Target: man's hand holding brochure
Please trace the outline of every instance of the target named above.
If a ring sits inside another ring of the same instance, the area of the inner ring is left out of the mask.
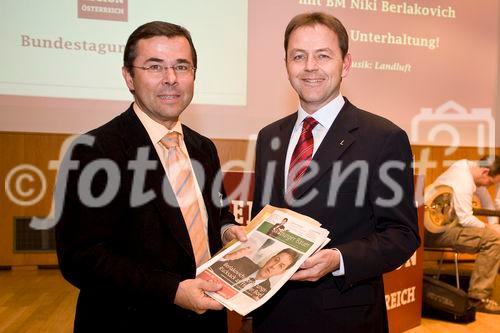
[[[248,225],[247,242],[238,241],[229,243],[227,247],[221,251],[197,269],[197,276],[202,279],[215,282],[223,286],[218,292],[206,293],[229,309],[245,315],[263,304],[282,287],[299,268],[305,260],[329,242],[328,231],[320,227],[320,223],[310,218],[287,209],[282,209],[267,205]]]

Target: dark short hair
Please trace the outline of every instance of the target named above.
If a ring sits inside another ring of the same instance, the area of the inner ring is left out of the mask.
[[[308,26],[321,25],[325,26],[331,30],[337,35],[339,42],[339,46],[342,53],[342,57],[343,59],[348,52],[349,38],[346,30],[343,24],[335,17],[331,15],[321,12],[314,12],[310,13],[306,13],[300,14],[292,18],[285,30],[284,41],[285,55],[287,55],[287,50],[290,36],[292,32],[301,27]]]
[[[289,248],[285,248],[273,256],[274,257],[284,253],[288,254],[291,258],[291,263],[285,268],[287,269],[294,265],[297,261],[299,259],[300,255],[299,253]]]
[[[133,64],[137,55],[136,49],[138,41],[142,39],[146,39],[158,36],[164,36],[169,38],[178,37],[185,37],[188,41],[191,49],[193,65],[196,69],[197,65],[197,54],[189,31],[183,27],[175,24],[161,21],[153,21],[139,26],[129,37],[125,47],[123,59],[123,64],[129,71],[132,75]]]
[[[494,157],[492,156],[484,156],[480,161],[480,166],[483,166],[490,169],[488,174],[490,177],[494,177],[498,175],[500,175],[500,155],[495,155]]]

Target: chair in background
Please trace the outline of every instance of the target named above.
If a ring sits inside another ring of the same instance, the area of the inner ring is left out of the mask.
[[[459,290],[460,288],[460,284],[459,279],[460,277],[458,265],[458,256],[459,252],[455,249],[450,247],[424,247],[424,251],[433,252],[440,252],[441,254],[438,264],[438,270],[436,275],[436,279],[439,280],[440,275],[444,257],[445,253],[453,253],[454,259],[455,272],[456,282],[456,286]]]

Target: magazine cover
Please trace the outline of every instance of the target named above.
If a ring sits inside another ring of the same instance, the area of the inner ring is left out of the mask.
[[[211,292],[207,294],[228,308],[244,315],[266,302],[295,272],[308,257],[328,242],[328,231],[320,227],[318,222],[305,216],[286,209],[281,209],[268,205],[251,221],[248,227],[248,240],[244,242],[234,242],[203,265],[198,268],[197,277],[222,284],[223,288],[217,292]]]

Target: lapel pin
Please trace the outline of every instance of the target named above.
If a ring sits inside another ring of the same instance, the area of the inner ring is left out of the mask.
[[[340,143],[341,147],[342,146],[344,145],[344,141],[343,139]]]

